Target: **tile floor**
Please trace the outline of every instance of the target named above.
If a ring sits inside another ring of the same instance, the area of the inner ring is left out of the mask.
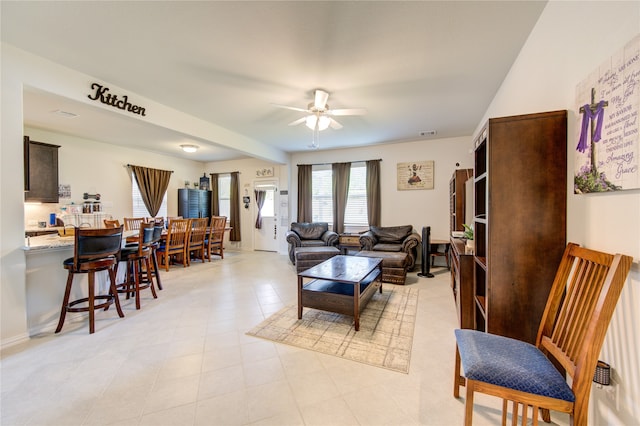
[[[435,279],[420,278],[410,273],[406,284],[420,288],[418,314],[409,374],[398,373],[247,336],[245,332],[285,305],[297,302],[295,272],[287,256],[263,252],[229,253],[225,259],[203,264],[194,262],[190,268],[174,267],[162,276],[164,289],[154,301],[147,290],[143,295],[142,309],[136,312],[133,300],[122,300],[126,318],[119,319],[113,309],[97,313],[96,334],[89,335],[86,321],[67,321],[61,333],[54,336],[53,330],[3,351],[1,365],[1,425],[246,425],[461,425],[463,421],[463,401],[452,397],[455,314],[447,268],[434,268]],[[473,424],[500,424],[500,400],[477,396]],[[567,416],[553,412],[554,424],[568,425]]]

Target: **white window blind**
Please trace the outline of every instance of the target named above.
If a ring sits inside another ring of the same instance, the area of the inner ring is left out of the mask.
[[[230,219],[230,187],[231,175],[222,175],[218,177],[219,215],[224,216]]]
[[[132,174],[132,217],[151,217],[142,199],[137,182],[135,178]],[[167,217],[167,193],[165,192],[162,203],[160,209],[157,214],[158,217]]]
[[[368,226],[366,184],[366,167],[364,164],[354,165],[352,164],[350,176],[350,181],[348,193],[348,199],[345,214],[345,226]]]
[[[324,165],[322,166],[313,166],[312,173],[312,214],[313,222],[327,222],[332,225],[333,221],[332,183],[332,171],[329,165]]]
[[[364,163],[353,163],[351,169],[347,204],[345,214],[345,226],[368,226],[366,187],[366,167]],[[314,166],[312,172],[312,216],[314,222],[326,222],[333,224],[332,180],[332,172],[330,164],[329,165]]]

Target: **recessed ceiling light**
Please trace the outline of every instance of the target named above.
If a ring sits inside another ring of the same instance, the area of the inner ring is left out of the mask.
[[[196,145],[188,144],[187,144],[180,145],[183,151],[190,153],[196,152],[199,147]]]
[[[53,112],[51,113],[67,118],[74,118],[78,116],[78,114],[58,109],[58,110],[51,111]]]

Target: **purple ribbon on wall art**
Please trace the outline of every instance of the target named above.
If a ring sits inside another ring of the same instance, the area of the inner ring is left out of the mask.
[[[601,132],[604,113],[604,100],[601,100],[594,111],[591,110],[590,105],[586,104],[583,107],[584,113],[583,117],[580,136],[578,144],[576,148],[579,152],[584,153],[587,148],[587,133],[590,120],[595,119],[596,125],[593,138],[593,142],[597,142],[601,140]]]

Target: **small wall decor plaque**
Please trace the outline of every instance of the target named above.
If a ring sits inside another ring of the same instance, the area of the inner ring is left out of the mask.
[[[93,83],[90,88],[96,91],[92,95],[88,95],[88,98],[119,109],[138,115],[146,116],[146,109],[137,105],[132,104],[128,99],[127,95],[120,97],[115,94],[109,93],[110,88],[97,83]]]
[[[411,190],[434,189],[434,161],[422,161],[418,162],[397,163],[397,190]]]
[[[270,177],[274,176],[274,168],[272,167],[267,167],[269,168],[264,168],[256,170],[256,177]]]

